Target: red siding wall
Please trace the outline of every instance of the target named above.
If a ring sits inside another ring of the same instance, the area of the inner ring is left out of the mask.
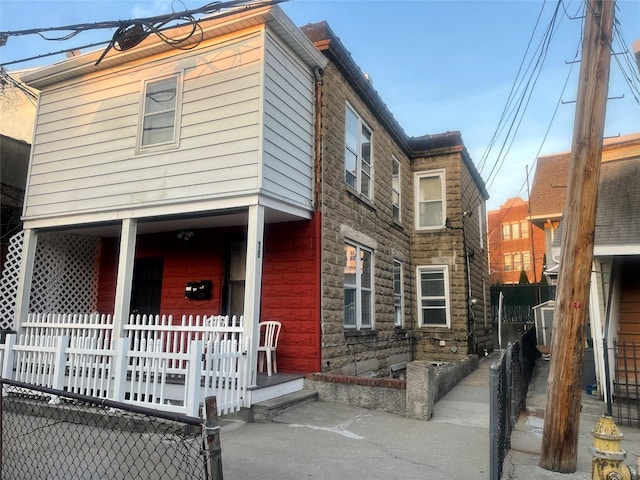
[[[310,221],[265,225],[261,318],[281,321],[283,325],[278,350],[278,370],[284,372],[314,372],[320,370],[320,337],[319,262],[320,256],[319,221],[318,217]],[[175,233],[167,233],[139,236],[137,240],[136,258],[163,257],[164,263],[161,309],[161,314],[173,314],[178,322],[181,314],[220,314],[224,275],[225,237],[229,234],[236,234],[247,230],[194,230],[194,236],[188,243],[176,238]],[[98,308],[99,313],[113,313],[118,257],[119,239],[105,238],[102,243],[100,258],[100,270]],[[191,300],[184,298],[186,282],[209,280],[213,282],[212,296],[211,300]]]
[[[262,298],[262,318],[281,321],[283,325],[277,354],[278,370],[290,372],[311,372],[320,371],[321,356],[320,347],[320,304],[319,295],[320,267],[319,263],[320,253],[319,220],[317,214],[314,220],[307,222],[267,225],[265,233],[265,255],[263,267]]]

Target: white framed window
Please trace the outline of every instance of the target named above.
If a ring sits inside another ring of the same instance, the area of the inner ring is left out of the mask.
[[[143,92],[139,139],[139,149],[143,150],[152,147],[177,145],[178,139],[178,118],[181,90],[179,86],[179,75],[174,75],[169,77],[145,82]]]
[[[373,327],[373,284],[372,251],[354,243],[347,242],[344,247],[345,251],[344,282],[344,328],[349,329],[369,329]]]
[[[524,239],[529,238],[529,223],[525,221],[522,221],[520,225],[521,225],[521,230],[523,240]]]
[[[446,219],[445,184],[445,173],[443,169],[438,171],[417,173],[415,183],[416,213],[416,230],[435,229],[444,228]]]
[[[392,198],[393,220],[400,223],[401,192],[401,188],[400,183],[401,177],[400,172],[401,166],[399,161],[394,157],[392,157]]]
[[[345,125],[345,182],[363,196],[369,199],[371,198],[372,180],[372,150],[371,146],[372,138],[372,132],[368,127],[350,106],[346,104]]]
[[[516,223],[518,222],[511,224],[512,239],[519,239],[520,237],[520,223]]]
[[[505,272],[514,270],[513,269],[513,261],[512,256],[511,254],[508,254],[504,255],[504,270]]]
[[[424,327],[433,326],[450,328],[450,307],[448,266],[444,265],[417,266],[418,305],[419,317],[419,326]]]
[[[485,223],[485,217],[483,213],[482,203],[478,205],[478,213],[477,211],[478,223],[479,230],[480,248],[484,250],[484,230],[483,226]]]
[[[504,240],[510,240],[511,238],[511,228],[510,224],[503,224],[502,227],[502,236]]]
[[[404,326],[403,311],[404,304],[403,289],[403,267],[402,262],[394,259],[393,271],[394,293],[394,325],[400,327]]]
[[[522,270],[522,257],[520,252],[517,252],[513,254],[513,270],[517,272],[523,271]]]

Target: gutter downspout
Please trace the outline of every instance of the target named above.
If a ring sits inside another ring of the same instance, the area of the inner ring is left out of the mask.
[[[315,192],[314,204],[315,234],[316,238],[314,255],[318,272],[316,291],[317,298],[316,303],[318,322],[317,326],[318,330],[316,337],[321,339],[316,364],[316,371],[321,372],[323,368],[322,362],[324,339],[324,333],[322,295],[322,233],[321,203],[322,187],[322,118],[322,74],[321,69],[317,66],[313,66],[313,72],[315,87],[315,108],[314,143],[314,174]]]
[[[313,74],[315,82],[315,115],[314,148],[315,160],[314,164],[315,170],[315,204],[314,206],[317,213],[319,211],[321,190],[321,176],[322,172],[321,163],[322,156],[321,147],[321,130],[322,126],[321,122],[322,116],[321,112],[322,102],[322,80],[321,71],[318,66],[313,66]]]

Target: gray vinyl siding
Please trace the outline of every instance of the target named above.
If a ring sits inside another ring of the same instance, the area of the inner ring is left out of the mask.
[[[265,66],[265,30],[254,29],[223,41],[212,41],[193,50],[156,57],[57,85],[42,92],[25,203],[25,219],[112,211],[115,219],[119,210],[179,203],[190,204],[218,198],[238,198],[268,191],[269,195],[309,209],[311,194],[312,108],[313,104],[312,73],[289,51],[270,38],[268,60],[277,64]],[[178,147],[136,153],[140,105],[145,80],[163,77],[180,72],[182,89]],[[263,92],[265,70],[269,71],[268,92]],[[272,78],[283,67],[287,70]],[[302,114],[294,113],[302,107]]]
[[[304,208],[309,208],[312,202],[313,182],[313,137],[314,115],[314,83],[312,71],[301,63],[294,53],[274,36],[268,33],[265,50],[264,109],[264,123],[263,192],[296,204]]]

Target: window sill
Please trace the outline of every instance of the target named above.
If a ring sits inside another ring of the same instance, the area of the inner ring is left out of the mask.
[[[348,194],[354,197],[354,198],[362,203],[373,211],[377,210],[372,200],[362,195],[354,189],[350,185],[346,184],[346,190]]]
[[[344,329],[344,334],[345,338],[353,338],[358,337],[356,338],[369,337],[377,337],[379,333],[375,330],[370,329],[368,330]]]

